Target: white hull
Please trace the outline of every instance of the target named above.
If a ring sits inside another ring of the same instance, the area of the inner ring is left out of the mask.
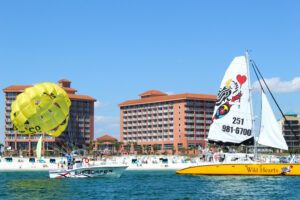
[[[119,177],[121,176],[123,172],[128,166],[122,165],[116,165],[118,166],[112,165],[110,166],[108,165],[104,166],[83,167],[75,169],[63,170],[49,171],[49,177],[52,178],[79,178],[98,177]]]

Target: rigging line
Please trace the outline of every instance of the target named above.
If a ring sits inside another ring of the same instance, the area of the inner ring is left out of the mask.
[[[55,144],[59,142],[57,141],[52,143],[54,143],[54,148],[56,148],[59,152],[60,153],[66,154],[66,152],[62,147],[57,145],[58,144]]]
[[[59,137],[55,143],[55,146],[59,148],[59,150],[60,150],[64,153],[66,154],[68,152],[63,143],[61,139],[60,141],[61,137],[60,139]]]
[[[265,93],[265,92],[261,83],[261,80],[260,80],[256,70],[252,61],[251,59],[250,61],[252,65],[252,67],[254,71],[260,86],[263,92]]]
[[[54,146],[58,148],[57,149],[61,152],[60,153],[68,154],[67,153],[66,147],[65,149],[64,146],[60,140],[59,142],[59,138],[58,140],[54,142]]]
[[[264,83],[270,94],[272,98],[279,110],[285,120],[285,122],[287,122],[288,126],[291,130],[291,131],[294,135],[296,140],[297,137],[296,133],[295,133],[293,128],[292,127],[290,123],[287,119],[283,113],[283,112],[275,99],[275,98],[272,93],[270,89],[265,81],[256,64],[252,59],[251,62],[252,62],[254,66],[257,70]],[[294,149],[294,144],[293,147]]]

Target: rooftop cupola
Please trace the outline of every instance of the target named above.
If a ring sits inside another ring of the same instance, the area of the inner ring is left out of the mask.
[[[147,91],[139,95],[139,97],[140,95],[142,99],[145,98],[153,97],[162,96],[167,96],[169,95],[158,90],[150,90],[148,91]]]
[[[71,87],[71,81],[70,81],[66,79],[62,79],[58,81],[60,87],[64,87],[69,88]]]

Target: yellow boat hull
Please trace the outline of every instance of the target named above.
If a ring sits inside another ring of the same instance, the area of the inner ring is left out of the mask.
[[[193,167],[191,167],[183,169],[176,171],[177,174],[182,174],[205,175],[249,175],[270,176],[284,175],[295,176],[300,176],[300,164],[291,164],[287,163],[285,164],[277,163],[279,164],[273,163],[268,164],[264,163],[266,164],[222,164],[204,165]]]

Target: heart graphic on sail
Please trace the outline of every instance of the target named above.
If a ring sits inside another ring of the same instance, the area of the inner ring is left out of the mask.
[[[245,84],[245,82],[247,79],[248,78],[244,75],[245,76],[237,75],[237,80],[240,84],[241,86],[244,82]]]

